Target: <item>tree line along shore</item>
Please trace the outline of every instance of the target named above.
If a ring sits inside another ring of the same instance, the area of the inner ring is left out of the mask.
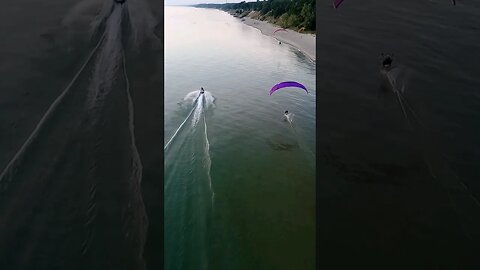
[[[315,25],[316,13],[315,0],[269,0],[261,1],[257,0],[256,2],[247,2],[243,1],[239,3],[211,4],[202,4],[194,5],[194,7],[203,8],[212,8],[226,11],[238,18],[243,18],[247,16],[251,18],[268,22],[284,28],[288,28],[302,32],[315,32]]]

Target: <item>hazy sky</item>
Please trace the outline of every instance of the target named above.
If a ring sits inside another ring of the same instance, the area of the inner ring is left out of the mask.
[[[165,0],[165,5],[187,5],[205,3],[225,3],[226,1],[226,0],[169,0]],[[227,0],[229,3],[238,3],[245,0]],[[246,2],[251,2],[251,0],[249,1],[247,0]]]

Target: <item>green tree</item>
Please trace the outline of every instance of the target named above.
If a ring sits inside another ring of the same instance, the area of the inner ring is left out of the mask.
[[[287,27],[298,27],[302,22],[299,16],[295,15],[296,14],[292,14],[288,16],[287,25]],[[286,12],[285,14],[287,14]]]
[[[261,14],[265,14],[269,12],[271,9],[271,5],[270,1],[262,1],[262,3]]]
[[[250,11],[254,10],[259,12],[259,19],[266,19],[283,27],[304,27],[308,30],[315,30],[316,15],[315,10],[316,0],[264,0],[262,1],[258,0],[255,2],[249,2],[243,1],[238,3],[218,4],[214,4],[196,5],[202,7],[218,8],[218,9],[239,11]]]
[[[283,14],[278,18],[277,23],[279,26],[286,28],[290,26],[288,24],[289,15],[286,13]]]
[[[311,30],[315,30],[315,9],[314,5],[305,3],[300,13],[303,18],[303,23],[302,23],[306,28]]]

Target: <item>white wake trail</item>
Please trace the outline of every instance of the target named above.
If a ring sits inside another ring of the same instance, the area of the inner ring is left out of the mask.
[[[214,200],[215,194],[213,190],[212,185],[211,172],[210,174],[211,168],[211,163],[210,152],[209,150],[210,146],[208,138],[207,126],[206,121],[206,117],[204,113],[204,121],[205,135],[206,143],[205,147],[206,163],[207,176],[208,176],[210,192],[211,192],[212,206],[214,202]]]
[[[179,131],[187,121],[195,110],[196,110],[196,105],[190,112],[183,122],[180,125],[174,133],[172,137],[169,140],[164,147],[164,151],[165,151],[176,136]],[[198,97],[197,97],[194,102],[196,102],[198,99]]]
[[[105,39],[106,34],[104,32],[100,39],[96,45],[92,50],[83,64],[63,91],[53,102],[40,120],[35,128],[18,151],[7,165],[0,175],[0,182],[1,184],[8,175],[11,180],[15,172],[15,168],[18,164],[27,149],[38,135],[43,126],[48,119],[54,112],[59,105],[63,100],[65,96],[69,93],[73,85],[84,70],[87,65],[91,60]]]

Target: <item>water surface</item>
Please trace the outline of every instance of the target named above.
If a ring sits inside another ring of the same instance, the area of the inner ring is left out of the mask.
[[[418,269],[446,268],[451,269],[478,269],[479,217],[480,186],[478,164],[480,152],[478,135],[480,126],[479,69],[474,59],[479,59],[480,8],[477,1],[458,1],[455,7],[448,1],[437,0],[425,1],[367,1],[345,1],[337,11],[326,3],[320,3],[317,39],[318,82],[317,109],[319,113],[317,139],[318,171],[317,214],[318,226],[319,266],[329,267],[350,265],[351,261],[341,259],[347,257],[381,268]],[[405,86],[403,94],[405,111],[380,70],[381,52],[394,53],[394,74],[399,85]]]
[[[166,7],[165,14],[165,143],[169,143],[165,151],[165,269],[313,269],[315,254],[315,96],[315,64],[289,45],[279,45],[275,39],[261,34],[259,30],[245,25],[223,11],[182,7]],[[291,80],[301,82],[309,89],[310,95],[299,89],[284,89],[269,97],[268,91],[276,83]],[[284,121],[283,113],[287,109],[294,115],[292,122]],[[199,96],[199,87],[205,87],[205,96]]]

